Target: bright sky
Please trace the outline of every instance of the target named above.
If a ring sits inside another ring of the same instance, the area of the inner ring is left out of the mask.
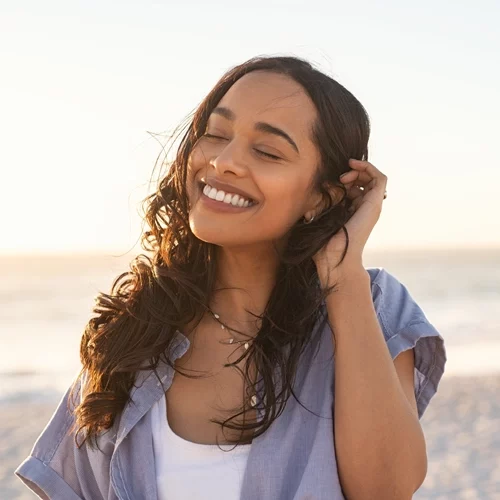
[[[297,55],[309,59],[349,89],[364,105],[371,117],[370,161],[388,175],[388,198],[368,245],[372,248],[487,246],[500,245],[500,163],[498,159],[500,100],[499,32],[500,4],[494,0],[405,2],[256,0],[239,7],[235,1],[137,2],[32,0],[0,3],[0,169],[0,252],[77,252],[96,251],[127,252],[137,243],[140,233],[139,203],[146,193],[160,145],[150,133],[169,132],[193,110],[227,69],[255,55]]]

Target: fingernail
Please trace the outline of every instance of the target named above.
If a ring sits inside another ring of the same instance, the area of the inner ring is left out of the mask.
[[[340,177],[340,179],[341,179],[346,176],[349,172],[345,172],[347,173],[343,173]]]

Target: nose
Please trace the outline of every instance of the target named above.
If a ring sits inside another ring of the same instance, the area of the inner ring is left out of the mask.
[[[219,154],[212,158],[209,162],[221,176],[228,173],[232,173],[239,176],[244,174],[246,168],[243,159],[242,146],[237,144],[234,140],[227,143],[225,147],[220,150]]]

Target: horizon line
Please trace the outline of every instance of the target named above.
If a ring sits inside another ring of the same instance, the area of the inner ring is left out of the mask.
[[[98,257],[125,257],[130,255],[149,254],[153,253],[140,248],[132,248],[125,252],[119,252],[109,249],[91,249],[82,251],[68,250],[59,251],[51,250],[36,250],[32,251],[22,250],[5,250],[0,249],[0,258],[13,257]],[[390,252],[423,252],[427,251],[440,252],[447,252],[452,251],[456,252],[477,251],[492,251],[496,250],[500,252],[500,243],[492,243],[494,244],[456,246],[451,244],[447,245],[441,245],[437,244],[424,246],[393,246],[365,248],[365,253]]]

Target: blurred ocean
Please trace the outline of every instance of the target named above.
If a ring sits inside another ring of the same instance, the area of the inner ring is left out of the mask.
[[[69,256],[0,256],[0,403],[23,401],[57,401],[79,371],[79,341],[85,325],[91,316],[95,296],[101,291],[108,292],[115,277],[129,269],[128,265],[135,253],[119,257],[95,255]],[[500,249],[479,250],[440,250],[404,252],[376,251],[365,251],[364,267],[383,267],[403,282],[430,320],[445,338],[448,360],[445,376],[495,373],[500,371]]]

